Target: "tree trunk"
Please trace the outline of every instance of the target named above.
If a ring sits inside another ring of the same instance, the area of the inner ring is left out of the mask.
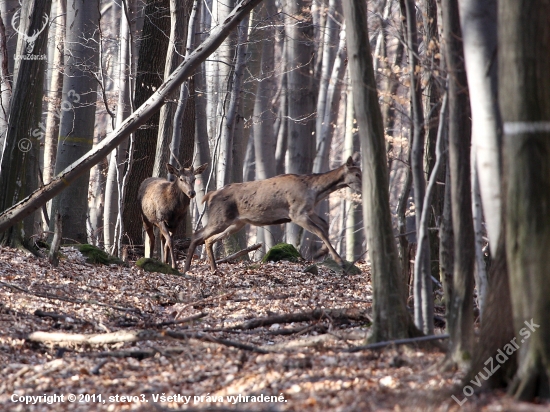
[[[99,21],[99,9],[97,1],[71,0],[67,5],[67,17],[65,51],[65,73],[63,81],[63,101],[67,102],[68,110],[64,111],[63,102],[60,123],[60,132],[57,150],[56,175],[91,150],[93,143],[96,104],[97,96],[96,91],[98,86],[96,80],[90,71],[96,70],[99,60],[99,54],[96,47],[99,41],[98,25]],[[87,243],[86,220],[88,212],[88,193],[89,169],[68,187],[65,191],[55,198],[52,204],[52,215],[59,212],[63,218],[64,237],[83,243]],[[83,46],[83,42],[88,42],[87,47]],[[52,219],[51,226],[52,231],[54,223]]]
[[[1,164],[5,140],[8,127],[9,117],[9,109],[12,92],[10,79],[11,79],[8,67],[9,62],[8,51],[7,31],[2,17],[0,15],[0,162]]]
[[[499,5],[499,99],[504,125],[504,178],[506,182],[506,247],[515,330],[519,332],[518,371],[509,390],[518,400],[550,399],[550,324],[548,320],[548,309],[550,305],[550,220],[550,76],[550,54],[541,52],[550,44],[550,27],[548,23],[550,5],[549,1],[515,1],[503,0]]]
[[[366,256],[364,255],[363,242],[364,238],[363,233],[363,219],[361,203],[357,202],[353,198],[352,190],[347,188],[347,197],[344,205],[345,209],[345,240],[346,250],[344,255],[346,260],[353,262],[361,257],[366,260]],[[360,149],[358,135],[354,128],[353,92],[348,78],[345,122],[345,130],[343,159],[347,159]]]
[[[30,57],[30,59],[21,59],[12,95],[9,113],[9,121],[4,151],[0,168],[0,208],[5,209],[22,200],[38,187],[39,147],[39,141],[37,137],[41,136],[40,124],[42,108],[42,95],[45,65],[45,60],[32,59],[32,56],[45,54],[48,34],[48,27],[44,25],[44,19],[48,16],[51,6],[51,1],[26,0],[21,7],[21,14],[19,32],[28,35],[20,35],[17,52],[17,56]],[[36,224],[34,214],[30,214],[23,223],[12,227],[8,230],[0,229],[0,245],[8,245],[14,247],[21,247],[36,230]],[[29,33],[38,33],[44,26],[44,31],[39,35],[35,42],[28,42]]]
[[[116,255],[122,252],[116,248],[117,243],[117,238],[120,238],[120,231],[118,231],[118,237],[115,233],[115,227],[117,223],[117,217],[123,212],[120,208],[120,193],[122,189],[122,179],[125,167],[125,161],[127,157],[128,144],[128,140],[125,140],[111,153],[110,158],[106,184],[105,195],[104,226],[103,225],[104,241],[104,248],[111,254]],[[131,73],[130,68],[130,38],[131,28],[130,23],[126,17],[123,3],[121,8],[120,37],[117,73],[115,90],[118,91],[118,101],[115,122],[115,129],[119,127],[131,112],[130,95],[130,77]]]
[[[370,341],[380,341],[414,336],[421,334],[415,327],[408,313],[405,300],[405,284],[402,279],[400,266],[392,227],[388,191],[388,175],[382,117],[377,94],[368,34],[366,3],[360,0],[345,0],[343,4],[345,18],[348,29],[347,36],[350,76],[352,81],[355,110],[357,118],[362,149],[363,183],[363,210],[370,253],[374,294],[373,299],[373,326]]]
[[[482,203],[490,244],[496,247],[500,233],[501,217],[501,154],[500,150],[502,138],[501,134],[502,126],[498,104],[497,81],[497,65],[495,61],[497,50],[497,0],[478,1],[474,0],[459,0],[460,20],[463,36],[464,56],[468,79],[472,120],[472,149],[476,158]]]
[[[166,34],[169,29],[169,0],[149,0],[145,8],[145,19],[142,31],[136,75],[136,87],[134,101],[134,107],[139,107],[161,86],[168,45],[168,38]],[[147,122],[145,127],[138,129],[135,133],[135,143],[133,153],[134,161],[130,173],[124,201],[126,206],[123,211],[123,222],[129,243],[137,245],[143,244],[142,229],[143,225],[141,217],[140,206],[137,199],[139,186],[147,178],[152,176],[159,121],[159,116],[156,112]]]
[[[315,121],[314,116],[317,92],[312,73],[314,69],[312,57],[314,53],[313,45],[310,40],[313,36],[313,27],[310,15],[304,14],[303,10],[308,3],[303,0],[287,0],[284,4],[285,16],[287,75],[288,137],[288,156],[287,173],[304,174],[310,173],[314,156],[315,144],[314,134],[315,128]],[[299,242],[302,231],[300,227],[294,224],[286,224],[286,242],[296,246]]]
[[[170,36],[164,69],[164,79],[165,81],[181,62],[185,53],[187,36],[186,35],[189,17],[192,5],[192,0],[186,0],[183,5],[177,0],[170,0]],[[166,99],[165,103],[161,109],[159,121],[159,130],[157,139],[155,159],[152,176],[157,177],[165,176],[166,172],[166,165],[170,160],[170,145],[173,135],[173,121],[177,107],[177,92]],[[176,158],[180,153],[173,153]],[[190,167],[187,163],[184,167]],[[173,166],[178,166],[177,163]]]
[[[277,86],[276,80],[274,76],[275,64],[274,48],[275,28],[269,20],[276,14],[275,0],[266,0],[262,8],[258,9],[258,20],[267,22],[267,26],[261,30],[261,41],[262,45],[261,52],[261,62],[254,108],[254,122],[253,131],[256,180],[266,179],[276,175],[276,161],[275,157],[277,143],[274,126],[276,114],[273,107],[273,102]],[[258,227],[258,232],[261,233],[264,253],[276,244],[282,241],[282,232],[280,224],[267,227]]]
[[[449,358],[451,362],[463,365],[470,359],[473,342],[473,292],[474,282],[473,277],[475,253],[471,201],[470,159],[471,126],[466,74],[464,68],[460,25],[457,0],[442,0],[442,8],[446,63],[449,74],[448,86],[449,110],[449,159],[453,231],[454,235],[454,255],[453,288],[451,300],[448,304],[448,329],[451,336]]]
[[[418,57],[418,40],[415,4],[414,0],[401,0],[401,13],[406,19],[404,20],[407,43],[410,78],[411,116],[413,120],[411,137],[412,137],[410,157],[411,161],[411,168],[414,191],[415,219],[417,233],[421,226],[421,216],[423,211],[426,186],[426,179],[424,173],[424,144],[425,140],[424,117],[422,99],[421,75],[417,68],[419,64]],[[414,278],[414,317],[416,327],[428,335],[433,333],[433,306],[429,243],[427,238],[417,236],[417,254],[415,259]]]

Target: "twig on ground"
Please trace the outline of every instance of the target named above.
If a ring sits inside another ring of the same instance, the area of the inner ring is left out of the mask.
[[[442,334],[440,335],[436,335],[424,336],[413,338],[401,339],[390,341],[379,342],[360,346],[356,346],[351,348],[345,349],[341,352],[347,352],[351,353],[358,352],[364,350],[369,350],[382,348],[387,346],[396,345],[401,345],[406,344],[423,342],[435,340],[442,340],[450,338],[448,334]]]
[[[216,259],[216,263],[222,263],[229,262],[252,251],[254,251],[258,249],[263,245],[262,243],[258,243],[253,245],[233,254],[221,259],[217,260]]]
[[[133,312],[139,314],[143,313],[139,309],[135,308],[129,308],[117,306],[99,302],[94,300],[85,300],[79,299],[39,292],[33,292],[20,286],[0,281],[0,286],[2,286],[38,297],[49,299],[58,300],[74,303],[81,304],[91,304],[100,306],[107,307],[117,310],[127,312]]]
[[[146,323],[146,327],[159,327],[171,325],[175,325],[189,322],[203,318],[207,316],[208,316],[208,314],[204,312],[200,312],[202,313],[197,314],[184,318],[176,320],[160,322],[155,324],[153,323],[149,323],[151,324]]]
[[[350,321],[348,320],[363,321],[370,321],[369,317],[364,313],[356,310],[336,309],[315,309],[315,310],[308,312],[293,313],[253,319],[244,323],[224,329],[225,330],[233,330],[238,329],[240,330],[253,329],[258,327],[267,326],[274,324],[311,321],[327,318],[331,319],[334,323],[345,323]]]

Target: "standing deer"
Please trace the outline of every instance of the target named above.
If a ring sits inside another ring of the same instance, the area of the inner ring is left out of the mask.
[[[189,270],[195,248],[201,244],[205,244],[210,264],[212,270],[217,270],[212,248],[214,243],[238,231],[247,223],[257,226],[261,226],[292,222],[318,236],[325,244],[334,260],[343,267],[345,263],[329,242],[328,231],[328,223],[314,212],[316,204],[333,192],[345,186],[359,192],[362,187],[362,176],[360,168],[355,166],[351,156],[345,164],[327,173],[304,175],[286,174],[264,180],[231,184],[219,190],[206,194],[203,199],[208,205],[208,224],[193,235],[186,259],[184,273]]]
[[[176,177],[175,181],[171,182],[163,178],[149,178],[143,181],[138,191],[138,200],[141,206],[141,212],[144,228],[149,237],[150,251],[154,250],[155,237],[154,226],[159,228],[161,236],[161,246],[164,252],[163,262],[167,264],[168,248],[170,251],[170,256],[173,268],[176,268],[176,262],[174,257],[172,236],[185,216],[191,199],[197,194],[194,189],[195,175],[201,174],[209,164],[204,164],[196,169],[192,167],[177,169],[172,165],[166,164],[168,172]]]

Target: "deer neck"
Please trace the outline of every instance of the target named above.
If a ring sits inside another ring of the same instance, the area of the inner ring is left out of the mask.
[[[333,170],[325,173],[313,176],[312,188],[317,192],[316,201],[318,202],[327,197],[333,192],[345,186],[344,179],[343,166]]]
[[[170,194],[173,198],[177,199],[180,203],[184,201],[187,196],[177,185],[177,181],[174,181],[170,183]]]

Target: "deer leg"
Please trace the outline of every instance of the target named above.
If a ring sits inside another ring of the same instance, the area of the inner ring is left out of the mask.
[[[146,232],[148,238],[149,244],[149,254],[145,253],[145,257],[148,258],[152,258],[154,250],[155,236],[154,231],[154,227],[151,223],[144,220],[143,223],[144,229]]]
[[[206,228],[204,228],[200,230],[193,234],[192,239],[192,240],[188,249],[187,254],[185,265],[183,272],[184,273],[185,273],[189,270],[194,252],[197,246],[204,243],[205,238],[204,238],[203,234]]]
[[[163,262],[167,264],[168,262],[168,248],[170,251],[170,255],[172,266],[172,268],[176,269],[176,262],[174,258],[173,246],[172,239],[171,235],[165,223],[166,222],[160,222],[159,227],[161,234],[161,239],[164,238],[164,257]]]
[[[212,270],[216,270],[217,266],[215,260],[212,247],[214,243],[240,230],[246,223],[241,221],[236,221],[231,225],[226,228],[220,233],[215,233],[206,238],[205,243],[210,264]]]
[[[324,243],[327,247],[332,257],[340,266],[344,267],[344,262],[330,243],[328,236],[328,225],[326,221],[315,214],[309,215],[301,215],[292,221],[297,224],[319,237]]]

